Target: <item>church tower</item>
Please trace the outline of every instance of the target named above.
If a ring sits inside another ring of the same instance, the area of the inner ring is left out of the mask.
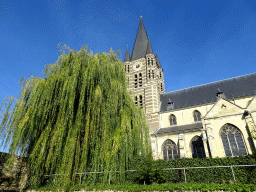
[[[155,131],[159,128],[159,121],[158,114],[160,102],[160,94],[165,92],[164,78],[163,74],[163,70],[160,64],[158,56],[154,54],[149,38],[147,35],[141,16],[139,26],[136,37],[131,57],[130,56],[128,46],[126,52],[125,56],[124,61],[125,70],[129,87],[128,88],[135,103],[137,105],[144,109],[147,119],[149,126],[149,133],[153,133]]]

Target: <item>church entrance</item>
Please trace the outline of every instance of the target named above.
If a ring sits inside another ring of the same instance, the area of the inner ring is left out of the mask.
[[[205,151],[204,149],[204,145],[202,139],[202,137],[196,136],[191,140],[192,156],[194,158],[201,158],[206,157]]]

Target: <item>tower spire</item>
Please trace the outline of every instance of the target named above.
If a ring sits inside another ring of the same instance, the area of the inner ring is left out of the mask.
[[[142,20],[142,10],[140,11],[141,15],[140,17]]]
[[[140,21],[139,26],[136,37],[132,53],[131,60],[132,61],[145,57],[147,49],[148,41],[148,37],[142,20],[142,16],[139,18],[141,18]]]
[[[130,61],[130,56],[128,46],[127,44],[127,48],[124,60],[124,62],[129,61]]]

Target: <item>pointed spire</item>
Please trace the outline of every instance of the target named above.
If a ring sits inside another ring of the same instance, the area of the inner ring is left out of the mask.
[[[149,40],[149,39],[148,37],[148,42],[146,54],[154,54],[152,48],[151,44]]]
[[[124,60],[124,62],[129,61],[130,61],[130,56],[128,46],[127,44],[127,48]]]
[[[139,27],[137,33],[135,41],[131,58],[131,62],[132,61],[145,57],[148,43],[148,37],[142,20],[142,16],[141,15],[140,20]]]
[[[158,66],[158,67],[162,68],[160,63],[159,60],[157,53],[156,51],[156,57],[155,55],[156,59],[156,63]]]

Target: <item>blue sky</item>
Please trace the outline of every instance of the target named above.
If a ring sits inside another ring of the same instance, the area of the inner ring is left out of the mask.
[[[154,52],[158,54],[160,62],[164,70],[164,76],[166,92],[173,91],[216,81],[252,73],[256,72],[255,68],[256,62],[256,43],[255,39],[256,29],[256,0],[182,0],[175,1],[167,0],[68,0],[41,1],[29,0],[23,1],[11,0],[0,0],[0,102],[2,102],[5,96],[13,96],[18,97],[21,87],[17,85],[20,79],[30,73],[43,78],[44,65],[56,62],[60,54],[57,45],[64,42],[72,49],[79,50],[85,43],[94,53],[107,52],[112,48],[115,52],[121,48],[123,62],[127,44],[131,54],[136,36],[142,10],[143,21]],[[0,151],[7,151],[0,147]]]

